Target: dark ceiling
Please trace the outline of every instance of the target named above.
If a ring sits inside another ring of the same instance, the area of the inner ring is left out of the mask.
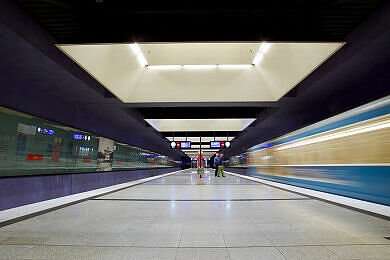
[[[390,94],[390,26],[390,1],[349,0],[321,1],[306,0],[274,1],[241,1],[231,5],[226,1],[161,1],[157,2],[98,0],[2,0],[0,4],[0,66],[0,74],[7,76],[0,78],[0,101],[0,105],[39,115],[44,109],[48,119],[63,122],[78,122],[70,124],[86,130],[94,126],[100,134],[113,138],[162,153],[167,152],[169,144],[164,137],[174,133],[158,133],[144,122],[144,118],[185,118],[247,117],[258,117],[256,121],[242,132],[226,133],[215,133],[216,136],[237,136],[232,143],[232,148],[224,153],[228,156],[243,152],[252,146],[383,96]],[[179,103],[141,103],[125,104],[112,95],[102,86],[55,47],[54,43],[72,43],[180,41],[250,41],[255,40],[282,41],[347,41],[346,45],[277,102]],[[96,116],[95,124],[87,124],[89,117],[79,117],[79,113]],[[20,7],[24,14],[11,8],[11,2]],[[205,133],[185,133],[189,136],[198,136]],[[62,101],[61,114],[55,107]],[[170,151],[171,156],[178,155],[177,151]],[[208,136],[215,135],[211,131]]]
[[[192,41],[256,41],[260,40],[277,41],[343,41],[350,31],[360,24],[383,1],[377,0],[285,0],[263,1],[206,1],[202,0],[194,1],[132,1],[110,0],[14,0],[20,7],[60,43],[95,43],[130,42],[134,41],[143,42]]]

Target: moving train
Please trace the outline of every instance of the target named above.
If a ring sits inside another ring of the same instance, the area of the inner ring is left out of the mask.
[[[293,185],[383,204],[390,205],[390,95],[383,98],[303,128],[280,137],[252,147],[245,156],[249,169],[249,175]]]

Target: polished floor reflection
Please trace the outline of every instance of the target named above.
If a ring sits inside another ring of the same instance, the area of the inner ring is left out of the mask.
[[[213,172],[207,172],[201,180],[192,169],[183,172],[93,199],[0,228],[0,259],[390,259],[390,240],[385,238],[390,236],[390,222],[386,220],[334,205],[236,177],[215,178]]]

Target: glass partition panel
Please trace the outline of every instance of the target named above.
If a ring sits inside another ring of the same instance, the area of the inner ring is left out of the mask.
[[[126,144],[117,142],[107,138],[52,122],[2,107],[0,107],[0,177],[9,176],[44,174],[72,173],[125,170],[166,167],[171,167],[175,166],[175,162],[168,157]]]

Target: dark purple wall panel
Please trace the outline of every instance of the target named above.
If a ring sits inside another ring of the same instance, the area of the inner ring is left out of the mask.
[[[32,176],[12,177],[0,178],[0,210],[3,210],[20,206],[33,203],[65,196],[96,189],[145,178],[159,175],[179,170],[178,168],[162,168],[160,169],[148,169],[129,171],[104,172],[69,174],[54,175]]]

